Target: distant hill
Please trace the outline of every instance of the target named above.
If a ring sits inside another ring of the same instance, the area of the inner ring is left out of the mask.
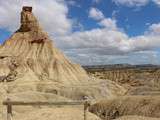
[[[160,69],[160,65],[145,64],[138,65],[124,64],[111,64],[107,65],[96,65],[82,66],[85,70],[90,71],[101,71],[105,70],[118,69],[143,69],[141,70],[146,69]]]

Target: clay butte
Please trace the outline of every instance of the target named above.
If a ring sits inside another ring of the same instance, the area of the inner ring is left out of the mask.
[[[120,86],[113,82],[108,80],[99,80],[89,77],[85,70],[79,65],[73,63],[65,57],[65,56],[60,50],[55,47],[53,40],[50,39],[47,33],[43,31],[43,30],[40,26],[38,21],[32,12],[32,7],[24,6],[21,13],[21,24],[19,29],[7,40],[0,47],[0,81],[7,81],[8,83],[10,93],[24,92],[29,91],[33,91],[54,93],[58,93],[62,96],[66,96],[70,98],[79,99],[83,98],[84,96],[88,96],[94,98],[106,97],[119,94],[123,94],[125,90]]]
[[[49,37],[46,32],[43,31],[34,15],[33,15],[32,11],[32,7],[24,6],[21,13],[21,25],[19,29],[1,46],[0,52],[0,56],[3,61],[5,60],[7,61],[9,66],[4,66],[6,70],[4,74],[2,75],[6,76],[10,73],[9,72],[18,70],[22,66],[30,70],[35,73],[36,77],[37,77],[41,80],[46,79],[53,81],[56,81],[68,84],[77,83],[81,81],[88,80],[89,80],[88,76],[84,70],[82,69],[80,65],[74,64],[69,61],[60,50],[59,50],[55,47],[53,42]],[[21,71],[17,71],[17,76],[18,78],[18,73]],[[16,79],[16,76],[15,78],[12,79]],[[10,67],[13,66],[13,68]],[[17,65],[12,65],[15,64]]]

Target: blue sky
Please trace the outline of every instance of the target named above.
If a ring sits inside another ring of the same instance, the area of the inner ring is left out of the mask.
[[[160,10],[160,6],[157,6],[155,3],[151,2],[145,6],[141,7],[130,7],[122,5],[117,5],[111,0],[100,0],[100,2],[98,3],[94,2],[91,0],[76,0],[76,3],[78,3],[79,7],[75,6],[71,6],[69,7],[70,11],[69,13],[69,17],[77,19],[82,24],[83,24],[85,30],[89,30],[100,26],[97,26],[96,21],[88,17],[88,12],[92,6],[102,11],[106,18],[107,17],[115,17],[116,21],[117,19],[117,24],[120,28],[124,29],[126,33],[130,36],[134,36],[141,35],[146,31],[149,25],[155,23],[159,23],[160,21],[160,14],[158,11]]]
[[[148,26],[154,23],[159,23],[160,21],[160,14],[158,11],[160,10],[160,6],[159,6],[153,2],[151,2],[145,6],[139,7],[134,7],[136,6],[130,7],[122,5],[117,5],[111,0],[98,0],[101,2],[98,2],[98,3],[91,0],[69,0],[74,2],[73,3],[69,5],[69,10],[68,17],[75,19],[83,25],[84,30],[90,30],[97,27],[101,27],[99,26],[98,26],[96,21],[88,17],[88,13],[91,7],[93,7],[97,8],[102,11],[105,16],[108,17],[114,17],[116,18],[118,27],[122,28],[129,36],[133,36],[142,35],[148,28]],[[1,27],[0,32],[0,36],[1,34],[0,41],[1,43],[7,38],[10,36],[10,32],[6,29],[2,29]],[[74,31],[78,31],[81,29],[75,28],[74,27]],[[116,14],[113,16],[114,12]]]
[[[117,64],[121,63],[140,64],[160,64],[160,12],[160,0],[93,0],[45,0],[47,1],[40,0],[35,2],[34,0],[24,1],[19,2],[15,0],[8,0],[4,1],[0,0],[0,15],[1,13],[0,22],[0,43],[2,43],[18,28],[19,24],[19,14],[23,5],[30,5],[34,7],[34,12],[43,28],[47,31],[52,39],[54,39],[54,43],[73,61],[77,63],[85,65],[100,64]]]

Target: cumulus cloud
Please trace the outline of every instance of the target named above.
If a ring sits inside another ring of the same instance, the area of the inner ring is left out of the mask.
[[[62,43],[60,46],[65,49],[79,49],[79,51],[84,50],[88,52],[86,53],[93,52],[99,54],[107,55],[108,54],[122,54],[128,51],[130,47],[127,40],[129,40],[128,39],[127,35],[121,32],[113,30],[109,30],[104,28],[105,29],[95,29],[88,31],[81,32],[77,32],[69,36],[63,37],[62,36],[61,41],[63,41],[64,45]]]
[[[155,35],[160,35],[160,23],[156,24],[152,24],[149,28],[150,33],[154,34]]]
[[[102,20],[99,22],[99,25],[104,26],[106,28],[116,30],[117,29],[116,20],[114,19],[108,18],[106,18]]]
[[[140,36],[133,38],[132,39],[131,43],[130,43],[133,47],[134,49],[132,50],[137,51],[143,51],[152,50],[152,49],[160,47],[159,43],[160,45],[160,36],[156,36],[148,35],[147,36],[143,35],[145,36]]]
[[[71,31],[72,27],[72,22],[71,20],[67,18],[68,10],[68,8],[66,4],[63,0],[38,0],[40,1],[34,0],[20,0],[22,1],[14,0],[1,0],[0,3],[0,27],[3,28],[7,29],[10,31],[14,31],[18,28],[19,24],[20,17],[20,13],[22,6],[27,5],[33,6],[33,9],[34,13],[38,18],[43,28],[51,34],[56,35],[64,35]]]
[[[109,18],[105,18],[105,17],[101,11],[99,9],[92,7],[89,12],[89,17],[94,19],[95,20],[96,20],[100,22],[98,24],[103,27],[110,29],[117,29],[116,22],[116,20],[114,19]]]
[[[150,0],[111,0],[118,5],[124,5],[129,7],[138,6],[142,6],[146,5],[149,1]]]
[[[153,2],[157,5],[160,6],[160,0],[112,0],[115,4],[120,5],[122,5],[130,7],[139,7],[147,5],[149,2]]]
[[[111,62],[109,58],[114,58],[111,60],[114,60],[116,64],[117,63],[119,62],[115,59],[120,59],[119,63],[121,62],[123,63],[127,61],[128,62],[133,64],[134,63],[148,63],[154,61],[156,61],[157,57],[152,56],[156,56],[155,53],[157,54],[154,50],[155,48],[159,48],[160,46],[160,23],[150,25],[148,29],[145,33],[144,35],[133,37],[129,37],[126,33],[122,31],[117,27],[116,22],[115,20],[111,18],[107,18],[103,17],[103,18],[97,20],[98,24],[105,26],[102,28],[96,28],[88,31],[84,31],[73,33],[71,35],[59,38],[59,39],[63,44],[59,43],[60,47],[66,51],[66,54],[70,55],[72,59],[81,63],[82,63],[83,60],[88,62],[86,63],[89,64],[95,64],[110,63]],[[152,57],[152,60],[148,58]],[[103,14],[102,12],[102,16],[104,16]],[[76,54],[76,56],[74,55],[72,54]],[[93,19],[95,19],[94,16]],[[107,22],[102,22],[105,21]],[[138,59],[137,61],[135,60]]]
[[[96,8],[91,8],[89,12],[89,17],[94,18],[92,19],[99,20],[104,19],[104,16],[102,12]]]
[[[160,6],[160,0],[153,0],[153,2],[154,2],[158,5]]]

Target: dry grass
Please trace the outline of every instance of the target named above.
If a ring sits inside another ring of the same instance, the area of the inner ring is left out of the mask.
[[[123,116],[125,117],[121,117],[115,120],[160,120],[160,118],[153,118],[149,117],[135,116]]]
[[[130,115],[134,115],[150,117],[155,117],[160,119],[160,96],[127,96],[125,97],[119,97],[114,99],[101,101],[93,105],[89,108],[89,111],[99,116],[103,119],[113,119],[122,116]]]

